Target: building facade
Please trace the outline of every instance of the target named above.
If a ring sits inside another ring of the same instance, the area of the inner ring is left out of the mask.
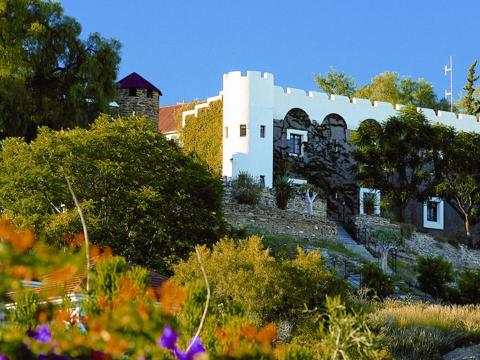
[[[235,178],[241,172],[247,172],[257,178],[267,187],[272,187],[279,158],[304,156],[304,146],[313,141],[311,129],[312,124],[324,124],[329,128],[330,146],[338,146],[349,147],[349,135],[352,130],[356,130],[362,121],[371,120],[382,122],[394,115],[403,105],[394,106],[390,103],[354,98],[350,100],[348,97],[290,88],[285,89],[275,84],[273,74],[249,71],[244,74],[237,71],[223,75],[223,88],[217,97],[210,98],[192,110],[183,113],[184,124],[188,116],[195,115],[200,108],[205,107],[212,101],[221,98],[223,102],[223,175],[227,178]],[[461,229],[462,220],[446,202],[439,198],[433,198],[424,203],[413,203],[409,205],[407,221],[436,234],[443,234]],[[363,198],[368,194],[380,199],[381,193],[374,189],[359,189],[356,185],[354,176],[346,175],[348,160],[339,161],[337,167],[346,166],[338,174],[338,190],[329,201],[335,211],[330,214],[337,219],[353,214],[363,213]],[[452,126],[458,130],[469,131],[480,131],[479,119],[474,116],[441,111],[436,112],[432,109],[419,108],[430,121]],[[292,175],[292,181],[299,183],[306,182],[305,177]],[[379,213],[380,209],[377,205],[375,212]]]

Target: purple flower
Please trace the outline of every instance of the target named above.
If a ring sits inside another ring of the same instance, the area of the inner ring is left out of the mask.
[[[0,354],[0,360],[9,360],[8,356],[4,355],[5,354]]]
[[[164,329],[161,337],[159,341],[157,342],[159,346],[169,350],[174,351],[176,350],[176,344],[178,337],[178,335],[174,332],[170,326],[171,325],[166,325]]]
[[[38,325],[35,330],[29,330],[28,332],[28,336],[34,339],[39,342],[43,343],[47,343],[51,341],[52,337],[51,333],[48,327],[48,325]]]
[[[161,337],[157,344],[162,347],[172,352],[178,360],[193,360],[196,354],[205,353],[205,349],[199,338],[195,337],[190,340],[188,351],[182,351],[177,348],[176,343],[178,339],[178,336],[172,329],[169,325],[166,325],[164,329]]]
[[[176,357],[180,360],[193,360],[196,355],[198,354],[205,353],[205,349],[201,341],[198,337],[194,337],[196,338],[191,339],[188,351],[183,352],[177,349],[175,352]]]

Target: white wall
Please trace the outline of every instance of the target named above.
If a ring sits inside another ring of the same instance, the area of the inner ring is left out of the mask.
[[[329,114],[334,113],[342,116],[345,120],[349,129],[357,129],[362,120],[373,119],[380,122],[395,114],[404,105],[398,105],[394,108],[392,104],[383,102],[376,102],[372,105],[371,100],[354,98],[351,102],[348,97],[336,95],[329,96],[324,93],[289,88],[285,90],[281,87],[274,85],[274,78],[273,74],[248,71],[244,76],[239,70],[223,75],[223,90],[220,94],[223,98],[223,175],[229,177],[236,177],[240,171],[245,171],[256,177],[264,175],[266,187],[271,187],[273,182],[273,119],[284,119],[289,110],[299,108],[305,111],[311,119],[320,122]],[[468,131],[480,131],[479,119],[473,116],[439,111],[438,115],[433,109],[417,109],[423,112],[430,121],[452,126],[459,130]],[[247,128],[247,137],[240,137],[240,124],[245,124]],[[260,125],[266,125],[265,138],[260,138]],[[183,113],[185,119],[186,115],[196,114],[198,109]],[[208,99],[207,104],[198,105],[198,107],[208,106],[209,101],[218,97]],[[228,138],[225,137],[225,127],[228,127]]]

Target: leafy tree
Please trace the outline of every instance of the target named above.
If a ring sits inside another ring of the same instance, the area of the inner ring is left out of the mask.
[[[114,119],[103,115],[87,130],[78,128],[60,132],[42,128],[37,138],[29,144],[18,138],[7,139],[1,152],[0,202],[5,213],[27,226],[33,226],[37,232],[45,232],[50,241],[59,246],[64,246],[66,242],[60,240],[66,234],[77,234],[81,229],[79,219],[66,183],[68,177],[84,211],[92,243],[111,245],[115,254],[126,256],[127,260],[162,271],[168,271],[172,263],[188,253],[196,243],[211,243],[217,239],[223,227],[221,206],[222,202],[222,182],[213,176],[200,164],[182,153],[178,145],[165,139],[148,119],[135,117]]]
[[[381,259],[380,267],[385,273],[387,270],[387,265],[388,255],[391,250],[398,247],[402,241],[402,236],[399,230],[391,228],[380,228],[373,231],[372,236],[374,243],[375,241],[376,246],[380,253]]]
[[[352,97],[356,89],[356,84],[354,79],[348,75],[343,72],[337,72],[333,69],[331,69],[324,78],[321,74],[315,75],[315,81],[319,88],[320,88],[328,94],[344,95],[345,96]]]
[[[443,196],[461,217],[464,222],[465,233],[467,238],[471,239],[471,222],[472,218],[476,213],[480,204],[480,134],[472,132],[458,132],[450,127],[437,126],[437,131],[438,137],[436,146],[440,155],[436,162],[435,169],[438,180],[435,190],[439,194]]]
[[[398,114],[388,118],[382,125],[375,121],[365,121],[361,123],[358,129],[352,136],[351,141],[356,148],[353,154],[359,165],[358,180],[368,187],[374,187],[382,191],[382,196],[390,201],[395,207],[397,220],[404,222],[404,210],[410,200],[423,199],[431,192],[433,184],[433,178],[429,169],[436,160],[439,154],[433,151],[436,137],[434,129],[423,113],[417,111],[414,106],[406,106],[400,110]]]
[[[430,257],[426,258],[421,256],[418,259],[417,269],[416,269],[419,274],[417,279],[421,290],[428,294],[433,296],[436,298],[445,298],[448,290],[448,283],[454,280],[452,264],[444,260],[440,257]]]
[[[480,77],[480,75],[476,75],[476,70],[477,60],[475,60],[469,68],[468,73],[467,79],[467,83],[463,89],[467,92],[460,102],[460,106],[465,113],[473,115],[478,116],[480,115],[480,92],[479,88],[475,88],[475,84]]]
[[[387,71],[376,76],[372,79],[371,83],[364,86],[355,91],[354,96],[361,98],[366,98],[372,101],[380,101],[389,102],[393,104],[402,104],[406,105],[411,104],[420,107],[430,108],[444,110],[449,110],[449,106],[442,100],[438,101],[432,85],[423,79],[414,80],[408,77],[400,78],[399,74],[395,72],[391,72]]]
[[[85,40],[80,40],[81,26],[76,20],[63,14],[63,9],[58,1],[28,0],[1,0],[0,8],[0,137],[20,136],[30,140],[35,137],[39,126],[47,126],[57,129],[89,125],[100,113],[109,110],[108,104],[115,96],[115,81],[118,69],[120,45],[118,41],[104,39],[97,33],[93,33]]]
[[[210,103],[208,107],[199,109],[197,116],[187,116],[185,126],[182,131],[180,140],[183,146],[183,150],[188,154],[192,153],[196,155],[200,161],[204,163],[213,174],[220,175],[222,166],[223,108],[223,101],[216,101]]]

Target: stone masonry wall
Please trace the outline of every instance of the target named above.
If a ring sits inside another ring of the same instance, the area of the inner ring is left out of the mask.
[[[240,228],[249,227],[265,231],[270,234],[285,235],[310,240],[330,239],[332,240],[336,238],[337,230],[335,223],[327,219],[327,205],[325,200],[321,199],[317,199],[314,203],[314,216],[308,217],[306,211],[306,202],[298,195],[289,201],[286,210],[278,209],[276,205],[273,190],[269,189],[263,189],[260,200],[257,206],[238,204],[233,200],[231,187],[227,184],[225,187],[224,208],[225,218],[230,225]]]
[[[134,113],[138,116],[145,116],[153,121],[158,122],[159,106],[159,93],[154,90],[151,98],[147,98],[147,89],[137,89],[137,96],[129,96],[129,89],[117,89],[117,97],[116,101],[119,106],[118,112],[120,116],[130,116]]]

